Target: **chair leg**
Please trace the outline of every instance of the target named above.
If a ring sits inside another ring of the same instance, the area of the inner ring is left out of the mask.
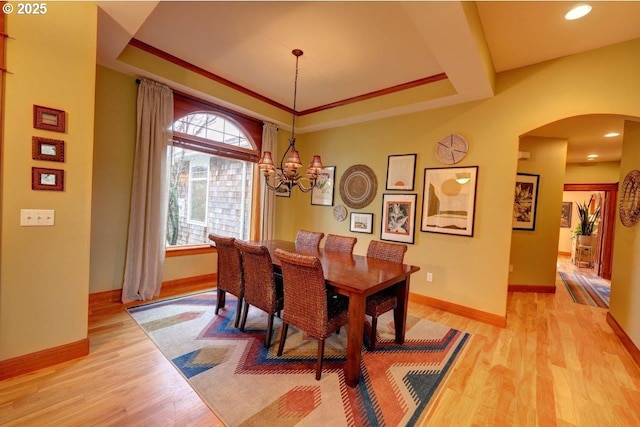
[[[288,325],[287,323],[283,323],[282,328],[280,342],[277,354],[279,356],[281,356],[283,351],[287,334],[288,329]]]
[[[320,380],[322,372],[323,358],[324,351],[325,341],[324,339],[318,339],[318,350],[316,368],[316,380]]]
[[[371,332],[369,340],[369,350],[371,351],[375,351],[376,343],[377,322],[377,317],[373,316],[372,315],[371,326]]]
[[[242,314],[242,319],[240,323],[240,331],[244,332],[246,323],[247,316],[249,309],[249,304],[245,299],[244,304],[244,306]]]
[[[225,300],[226,292],[218,288],[217,291],[217,300],[215,310],[215,314],[217,315],[219,311],[220,308],[224,307],[225,303]]]
[[[240,318],[241,316],[243,299],[242,298],[238,298],[237,306],[236,310],[235,323],[235,327],[238,328],[239,326]]]
[[[267,331],[265,337],[264,347],[268,349],[270,346],[271,339],[272,335],[273,324],[274,318],[274,314],[269,314],[268,316],[268,320]]]

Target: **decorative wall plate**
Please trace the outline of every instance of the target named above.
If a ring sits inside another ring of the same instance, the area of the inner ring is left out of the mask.
[[[468,142],[462,135],[453,133],[444,137],[436,144],[435,153],[436,159],[443,164],[455,164],[464,159],[468,151]]]
[[[631,227],[637,223],[640,217],[640,170],[631,170],[625,177],[621,187],[619,206],[619,214],[621,222],[624,226]]]
[[[333,209],[333,215],[335,220],[339,222],[341,222],[345,220],[347,215],[347,211],[345,207],[343,205],[337,204]]]
[[[347,206],[353,209],[360,209],[367,206],[372,202],[376,195],[377,189],[377,180],[375,174],[372,169],[365,165],[354,165],[349,167],[342,176],[340,182],[340,194],[343,201]]]

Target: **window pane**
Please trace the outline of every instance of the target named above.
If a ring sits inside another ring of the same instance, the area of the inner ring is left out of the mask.
[[[170,179],[169,210],[167,237],[167,246],[177,246],[209,243],[208,234],[213,233],[234,237],[245,240],[249,238],[250,232],[252,182],[253,163],[206,154],[187,149],[172,147],[170,157],[171,172]]]
[[[207,182],[204,180],[198,180],[194,181],[192,180],[190,185],[189,196],[189,220],[198,223],[206,223],[207,194]]]
[[[196,136],[210,140],[235,146],[251,149],[253,148],[238,126],[223,117],[208,113],[193,113],[185,116],[175,121],[173,131],[181,133]]]

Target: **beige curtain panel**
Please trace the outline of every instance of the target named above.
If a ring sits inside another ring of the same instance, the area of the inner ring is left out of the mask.
[[[264,183],[264,181],[261,176],[260,178],[262,193],[262,200],[263,200],[261,216],[262,220],[261,235],[262,240],[274,240],[275,218],[275,192],[268,189]],[[274,159],[277,159],[277,133],[278,129],[276,125],[272,123],[264,123],[263,127],[262,144],[262,152],[269,151],[271,152]]]
[[[172,140],[173,98],[172,90],[166,86],[150,80],[142,79],[138,87],[137,108],[137,132],[130,214],[127,250],[122,296],[122,302],[151,299],[159,295],[162,281],[165,251],[168,193],[167,149]]]

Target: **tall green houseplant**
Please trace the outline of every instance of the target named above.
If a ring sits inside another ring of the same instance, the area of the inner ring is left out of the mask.
[[[592,195],[588,202],[579,203],[575,201],[578,211],[578,223],[573,233],[577,236],[592,236],[599,217],[601,207],[599,203],[590,213],[590,208],[593,202],[594,196]]]

